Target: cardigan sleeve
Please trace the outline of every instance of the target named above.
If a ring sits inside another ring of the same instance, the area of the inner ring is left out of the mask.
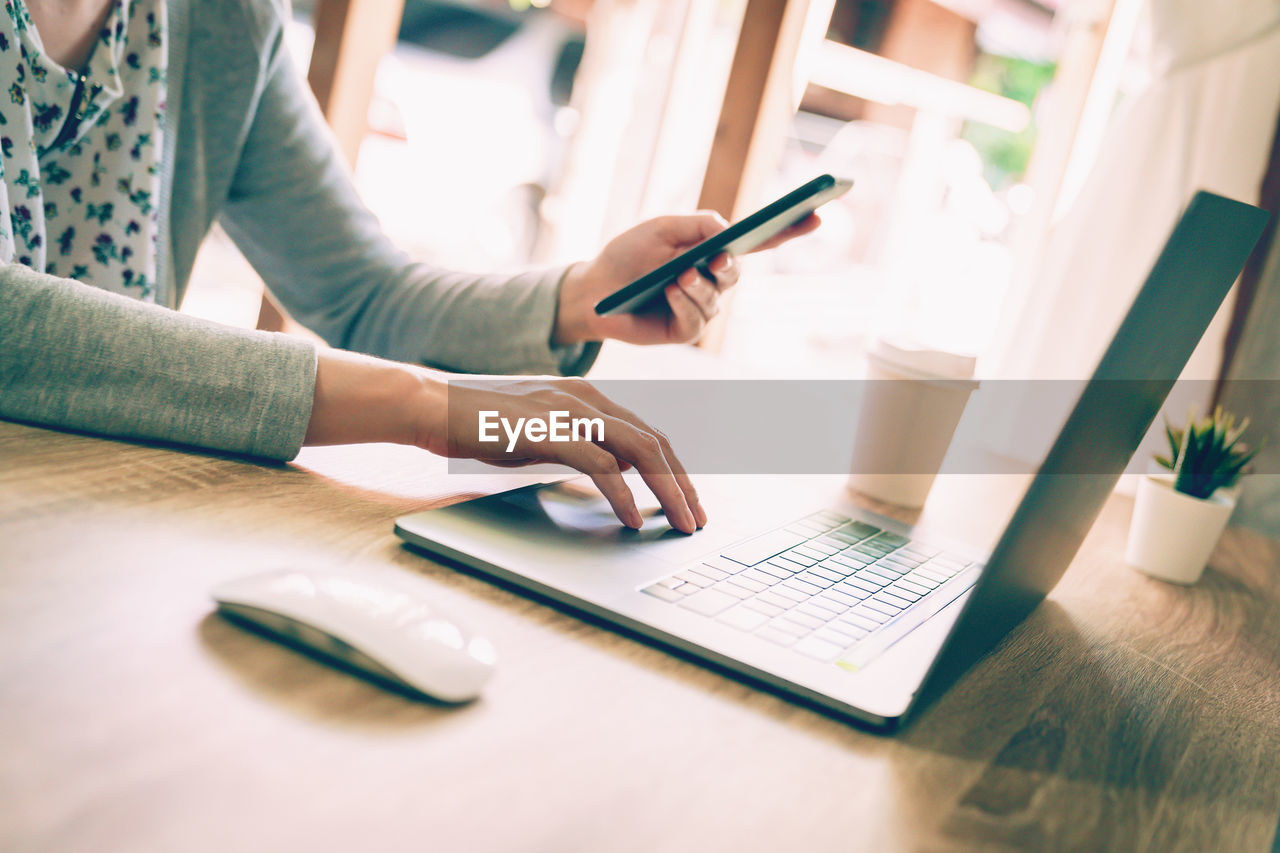
[[[284,307],[298,320],[334,346],[462,372],[583,374],[594,360],[600,345],[555,346],[551,337],[564,269],[532,271],[512,276],[452,272],[410,261],[385,235],[377,219],[362,202],[318,108],[278,37],[265,60],[264,79],[222,216],[223,225]],[[422,204],[432,204],[430,196],[422,191]]]
[[[316,356],[313,344],[289,336],[229,328],[130,299],[70,280],[39,273],[19,264],[0,266],[0,417],[127,438],[155,439],[280,460],[292,459],[300,449],[310,417],[315,382]]]

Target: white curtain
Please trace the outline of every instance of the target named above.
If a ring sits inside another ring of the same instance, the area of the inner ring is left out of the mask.
[[[1280,0],[1149,0],[1145,22],[1151,85],[1122,104],[1110,124],[1098,158],[1069,210],[1050,235],[1023,311],[1006,334],[1007,345],[999,372],[1009,377],[1075,379],[1089,375],[1153,262],[1181,210],[1195,190],[1203,189],[1255,203],[1267,162],[1280,101]],[[1213,379],[1220,367],[1222,339],[1230,312],[1230,303],[1218,315],[1184,375],[1189,378]]]

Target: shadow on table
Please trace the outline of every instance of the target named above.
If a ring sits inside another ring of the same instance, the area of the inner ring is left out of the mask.
[[[393,731],[440,722],[469,713],[475,703],[456,705],[440,702],[387,682],[376,682],[355,670],[283,644],[257,630],[232,623],[212,611],[200,621],[197,630],[202,647],[249,692],[286,711],[329,724],[369,731]]]
[[[1259,724],[1250,708],[1235,706],[1120,640],[1097,636],[1054,601],[1047,601],[982,661],[899,735],[893,775],[906,804],[927,788],[941,761],[966,768],[949,810],[919,816],[948,841],[1030,849],[1244,849],[1258,840],[1245,816],[1274,816],[1280,804],[1274,768],[1280,760],[1276,722]]]

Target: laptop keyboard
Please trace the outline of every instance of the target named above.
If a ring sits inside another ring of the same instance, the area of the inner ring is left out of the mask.
[[[740,543],[642,589],[650,595],[816,659],[856,669],[889,646],[884,640],[892,633],[894,641],[904,633],[892,629],[910,622],[912,627],[923,619],[909,618],[924,610],[926,618],[953,600],[971,584],[963,581],[977,574],[969,560],[831,511],[821,511],[787,526]]]

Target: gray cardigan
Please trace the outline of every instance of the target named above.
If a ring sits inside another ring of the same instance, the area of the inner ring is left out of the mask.
[[[16,264],[0,267],[0,417],[127,437],[158,439],[283,460],[296,455],[309,422],[317,357],[311,344],[286,336],[222,326],[177,314],[198,247],[215,220],[219,220],[288,312],[334,346],[458,371],[583,373],[593,360],[599,346],[555,347],[549,342],[563,269],[500,277],[458,274],[411,262],[387,240],[374,216],[361,204],[321,114],[283,47],[285,12],[278,0],[168,0],[169,73],[163,159],[157,308]],[[429,188],[414,188],[430,204]]]

